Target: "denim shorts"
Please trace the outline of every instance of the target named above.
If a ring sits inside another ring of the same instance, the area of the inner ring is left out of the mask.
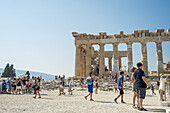
[[[137,88],[137,98],[140,99],[138,98],[142,99],[145,99],[146,93],[146,88]]]

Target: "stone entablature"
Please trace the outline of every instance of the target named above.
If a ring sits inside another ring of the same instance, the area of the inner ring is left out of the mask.
[[[157,55],[157,71],[158,75],[163,72],[163,65],[162,46],[162,42],[165,41],[170,41],[170,29],[167,30],[167,32],[164,32],[164,29],[157,29],[156,32],[149,32],[149,30],[142,30],[134,31],[134,33],[125,35],[122,30],[121,32],[120,30],[120,34],[111,35],[107,35],[106,31],[98,34],[100,35],[94,35],[90,34],[73,32],[72,34],[75,39],[76,52],[75,69],[75,76],[79,76],[86,75],[86,76],[91,72],[94,59],[99,58],[99,76],[103,76],[105,72],[105,58],[108,58],[109,64],[109,71],[113,71],[112,70],[116,73],[120,70],[121,66],[121,57],[127,57],[127,67],[129,71],[132,66],[133,62],[132,53],[132,44],[135,43],[141,43],[141,47],[142,49],[141,53],[142,57],[142,61],[144,62],[143,70],[144,70],[146,75],[148,75],[148,71],[147,50],[147,43],[150,42],[154,42],[156,43]],[[120,43],[126,43],[127,45],[127,51],[118,51],[118,44]],[[113,51],[104,51],[104,48],[105,44],[112,44],[113,46]],[[100,48],[99,51],[95,51],[92,45],[96,45],[94,44],[98,44]],[[113,66],[112,63],[112,58],[113,60]]]
[[[90,34],[82,33],[73,32],[72,34],[76,39],[77,40],[89,40],[104,39],[110,39],[125,38],[129,38],[127,39],[134,38],[142,38],[147,37],[145,38],[149,37],[153,37],[164,36],[170,36],[170,29],[167,30],[167,32],[164,32],[164,29],[157,29],[156,32],[149,32],[149,30],[137,30],[133,32],[135,33],[129,34],[124,34],[123,31],[120,31],[120,34],[109,35],[108,36],[106,32],[100,32],[99,35],[94,35]]]

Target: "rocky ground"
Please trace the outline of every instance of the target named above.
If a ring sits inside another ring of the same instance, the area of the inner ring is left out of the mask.
[[[66,95],[58,96],[58,90],[50,91],[41,91],[42,97],[41,99],[37,98],[38,99],[32,99],[33,95],[26,94],[24,95],[0,95],[0,103],[1,101],[0,108],[0,113],[51,113],[100,113],[138,113],[139,111],[132,108],[132,92],[129,90],[125,91],[125,99],[126,104],[121,104],[119,99],[117,104],[113,102],[114,98],[119,94],[112,91],[99,91],[99,93],[98,94],[94,94],[94,102],[89,101],[89,99],[85,101],[84,97],[87,93],[87,89],[86,91],[75,90],[77,89],[75,87],[74,94],[75,95],[68,95],[67,90],[66,91]],[[168,108],[164,107],[161,107],[160,104],[158,95],[154,96],[151,95],[151,91],[150,89],[147,93],[146,99],[144,101],[144,107],[148,109],[148,113],[161,113],[165,112]],[[155,92],[158,94],[158,91]]]

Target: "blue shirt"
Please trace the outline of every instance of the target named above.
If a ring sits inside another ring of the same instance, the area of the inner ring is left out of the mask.
[[[7,83],[5,82],[2,83],[2,88],[6,88]]]
[[[139,68],[134,72],[135,84],[135,88],[146,88],[147,86],[145,82],[143,81],[142,76],[145,76],[145,74],[143,70]]]
[[[120,75],[118,78],[117,86],[119,90],[119,88],[123,88],[122,87],[121,81],[123,84],[123,76]]]

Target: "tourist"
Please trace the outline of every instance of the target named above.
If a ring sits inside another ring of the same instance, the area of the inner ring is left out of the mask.
[[[117,104],[117,100],[121,95],[121,103],[125,103],[123,100],[123,95],[124,93],[123,88],[123,84],[124,72],[122,71],[120,72],[120,76],[118,77],[117,86],[120,91],[120,93],[114,100]]]
[[[70,77],[68,80],[69,90],[68,88],[69,95],[72,95],[72,89],[73,83]]]
[[[7,83],[8,83],[8,93],[11,93],[12,85],[12,80],[10,78]]]
[[[65,80],[66,79],[62,78],[62,86],[63,86],[62,90],[62,94],[66,95],[65,94],[64,92],[65,84]]]
[[[17,82],[17,84],[16,88],[17,92],[16,93],[20,92],[19,93],[20,94],[21,94],[20,91],[21,91],[21,83],[22,85],[20,77]]]
[[[87,99],[87,97],[90,96],[90,101],[94,101],[92,97],[93,91],[93,76],[92,72],[90,72],[89,77],[88,76],[86,80],[88,85],[88,90],[89,94],[86,96],[85,97],[86,101]]]
[[[157,95],[156,94],[154,91],[154,87],[155,86],[151,85],[152,96],[153,94]]]
[[[22,81],[22,92],[23,94],[26,93],[26,77],[24,77],[24,79]]]
[[[143,99],[145,99],[147,85],[149,89],[150,87],[145,76],[145,74],[143,70],[142,71],[143,67],[143,64],[140,62],[138,63],[137,64],[138,69],[134,72],[135,83],[135,87],[137,90],[137,99],[139,99],[138,104],[139,105],[138,110],[143,111],[147,111],[147,110],[143,108]]]
[[[115,94],[117,91],[117,79],[116,78],[114,84]]]
[[[65,94],[63,88],[63,84],[64,84],[63,82],[63,78],[61,76],[59,83],[59,96],[62,94],[66,95]]]
[[[14,95],[14,93],[16,89],[16,78],[13,78],[12,83],[12,92]]]
[[[39,95],[39,98],[41,98],[39,90],[40,90],[40,79],[37,79],[36,85],[35,89],[36,87],[36,92],[35,97],[32,98],[36,98],[37,94]]]
[[[33,88],[32,86],[34,93],[35,95],[36,93],[36,89],[37,83],[36,85],[37,81],[37,79],[38,78],[34,77],[33,82]]]
[[[161,78],[160,77],[160,82],[158,83],[160,83],[159,87],[160,97],[160,101],[164,101],[163,96],[163,94],[165,90],[165,84],[167,81],[168,77],[167,75],[165,79],[163,76],[163,74],[160,74]]]
[[[27,93],[31,94],[30,85],[29,79],[27,79],[26,84]]]
[[[116,80],[118,76],[118,73],[116,73],[114,77],[115,77]]]
[[[133,108],[136,109],[138,107],[135,106],[135,102],[137,95],[136,88],[135,87],[135,83],[134,72],[138,69],[136,67],[132,67],[131,70],[132,74],[131,78],[132,88],[133,93],[134,91],[133,98]],[[137,98],[137,102],[138,104],[138,100]]]
[[[7,90],[6,85],[7,85],[6,80],[3,80],[2,87],[3,94],[4,93],[6,93],[6,88]]]
[[[98,94],[98,86],[99,88],[98,82],[99,81],[95,80],[95,94]]]

